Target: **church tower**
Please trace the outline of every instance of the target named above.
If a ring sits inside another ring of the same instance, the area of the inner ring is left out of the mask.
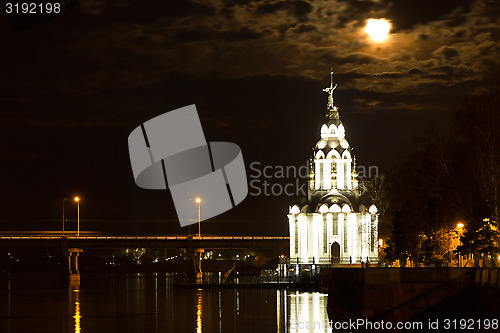
[[[296,204],[290,207],[288,216],[290,233],[290,263],[313,264],[352,264],[368,262],[373,263],[378,263],[378,220],[377,209],[373,204],[368,208],[360,202],[361,197],[356,170],[356,163],[349,144],[346,138],[346,131],[339,115],[339,108],[335,105],[334,94],[337,85],[334,81],[334,75],[332,70],[330,76],[330,86],[322,90],[328,94],[327,108],[325,120],[320,129],[320,138],[314,148],[310,164],[308,187],[308,196],[303,204]]]

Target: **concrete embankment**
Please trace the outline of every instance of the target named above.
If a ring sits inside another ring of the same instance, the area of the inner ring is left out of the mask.
[[[473,287],[476,283],[476,270],[472,268],[433,267],[429,268],[330,268],[328,310],[331,320],[339,320],[363,318],[369,318],[375,320],[404,321],[414,317],[432,307]]]

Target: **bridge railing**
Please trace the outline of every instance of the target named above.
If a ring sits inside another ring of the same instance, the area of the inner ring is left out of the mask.
[[[218,284],[222,285],[227,284],[239,284],[243,285],[258,284],[283,284],[283,285],[303,282],[300,276],[255,276],[251,275],[245,276],[246,275],[231,276],[224,281],[222,277],[215,275],[210,275],[204,274],[202,279],[201,284],[211,284],[209,285]],[[189,277],[184,274],[175,275],[170,277],[171,281],[173,285],[194,284],[200,284],[195,277]]]
[[[268,236],[88,236],[84,235],[78,236],[71,236],[37,235],[21,236],[1,235],[0,240],[41,240],[39,239],[48,240],[55,240],[64,238],[70,240],[190,240],[224,240],[228,241],[233,240],[288,240],[290,237]]]

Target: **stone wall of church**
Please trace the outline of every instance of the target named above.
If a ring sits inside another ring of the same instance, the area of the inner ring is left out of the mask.
[[[373,263],[378,261],[378,252],[377,215],[366,213],[334,213],[330,212],[320,213],[301,213],[295,212],[288,215],[290,238],[290,258],[293,263],[299,262],[305,264],[329,264],[333,262],[346,264],[363,262],[367,260]]]

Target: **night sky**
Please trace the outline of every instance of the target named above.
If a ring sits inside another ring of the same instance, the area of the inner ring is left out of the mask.
[[[180,228],[169,191],[146,191],[135,186],[128,155],[127,139],[130,132],[141,123],[162,113],[190,104],[196,104],[207,141],[233,141],[241,147],[247,168],[254,161],[273,166],[304,166],[319,136],[319,131],[326,109],[327,95],[321,90],[329,85],[330,67],[334,69],[337,86],[335,97],[348,139],[361,166],[378,166],[382,172],[395,161],[402,150],[427,129],[450,127],[450,113],[461,106],[466,95],[478,93],[485,87],[484,77],[495,61],[500,49],[500,5],[497,0],[346,1],[243,1],[233,0],[165,1],[80,0],[73,8],[53,20],[23,29],[13,28],[6,15],[0,16],[0,83],[1,119],[0,168],[2,176],[0,208],[0,230],[55,230],[60,228],[63,198],[67,196],[66,219],[75,220],[74,194],[81,197],[81,229],[134,234],[171,234],[187,232]],[[202,231],[210,233],[288,235],[287,211],[297,197],[250,196],[236,208],[202,224]],[[392,22],[391,34],[385,42],[374,43],[364,31],[368,18],[384,18]],[[75,222],[68,222],[68,229],[75,228]]]

